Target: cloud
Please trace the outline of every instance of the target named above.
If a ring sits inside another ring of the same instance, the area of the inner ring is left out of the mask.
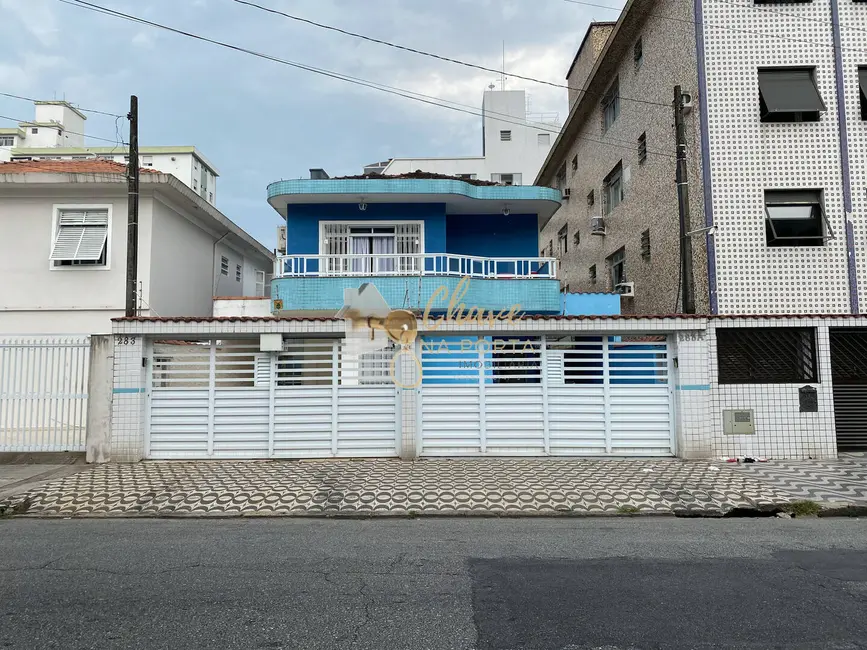
[[[394,156],[451,156],[480,154],[481,118],[357,86],[126,21],[47,0],[0,0],[0,9],[9,23],[0,48],[0,87],[33,97],[63,96],[81,106],[125,114],[131,93],[139,96],[142,145],[195,145],[220,169],[218,208],[271,245],[275,212],[264,201],[265,186],[274,180],[304,176],[310,167],[321,166],[333,174],[358,173],[364,164]],[[507,71],[561,83],[591,16],[585,8],[557,0],[438,0],[434,2],[379,0],[374,4],[348,0],[256,0],[278,10],[393,42],[500,70],[504,40]],[[266,13],[232,2],[135,2],[131,0],[106,0],[106,6],[195,33],[277,56],[461,104],[478,114],[483,92],[499,75],[364,41]],[[568,106],[566,89],[508,78],[506,88],[528,90],[532,112],[558,112],[564,120]],[[89,134],[114,139],[114,118],[91,114],[86,124]],[[30,117],[32,108],[19,101],[0,98],[0,114]],[[121,57],[131,42],[147,55]],[[60,24],[63,28],[63,58],[56,56]]]
[[[48,0],[0,0],[0,8],[6,16],[14,16],[19,24],[30,34],[36,38],[43,47],[52,47],[57,44],[59,31],[56,17],[49,4]],[[4,18],[4,23],[8,22]]]

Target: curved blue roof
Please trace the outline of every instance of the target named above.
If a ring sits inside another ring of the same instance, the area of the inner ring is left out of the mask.
[[[277,181],[268,185],[268,199],[289,195],[312,195],[345,194],[372,196],[379,194],[391,195],[398,194],[456,195],[478,200],[519,201],[524,200],[561,202],[561,193],[557,190],[545,187],[535,186],[475,185],[460,180],[436,179],[426,179],[382,178],[380,179],[326,179],[318,180],[302,179]]]

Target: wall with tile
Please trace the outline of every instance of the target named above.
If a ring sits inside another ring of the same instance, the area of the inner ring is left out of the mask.
[[[146,337],[140,334],[119,334],[114,337],[114,379],[112,411],[112,429],[110,439],[110,459],[114,462],[137,462],[144,457],[146,429],[146,370],[143,366],[143,359],[150,355],[147,351],[148,345]]]

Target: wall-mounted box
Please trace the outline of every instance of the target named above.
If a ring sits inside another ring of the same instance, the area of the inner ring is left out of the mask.
[[[752,409],[747,410],[741,409],[739,410],[723,410],[724,434],[729,435],[755,435],[755,430],[754,413]]]

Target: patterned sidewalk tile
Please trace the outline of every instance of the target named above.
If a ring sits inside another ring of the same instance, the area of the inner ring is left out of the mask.
[[[671,459],[472,459],[464,460],[372,460],[179,462],[147,462],[131,465],[99,465],[0,502],[0,510],[39,516],[241,516],[294,515],[307,516],[438,515],[473,514],[510,516],[622,514],[629,511],[646,514],[724,513],[733,509],[780,505],[797,498],[790,491],[738,469],[702,461]]]
[[[744,474],[776,488],[797,496],[801,499],[807,499],[819,502],[826,501],[844,502],[860,505],[867,505],[867,454],[841,454],[838,460],[774,461],[767,463],[737,464],[737,469]]]

